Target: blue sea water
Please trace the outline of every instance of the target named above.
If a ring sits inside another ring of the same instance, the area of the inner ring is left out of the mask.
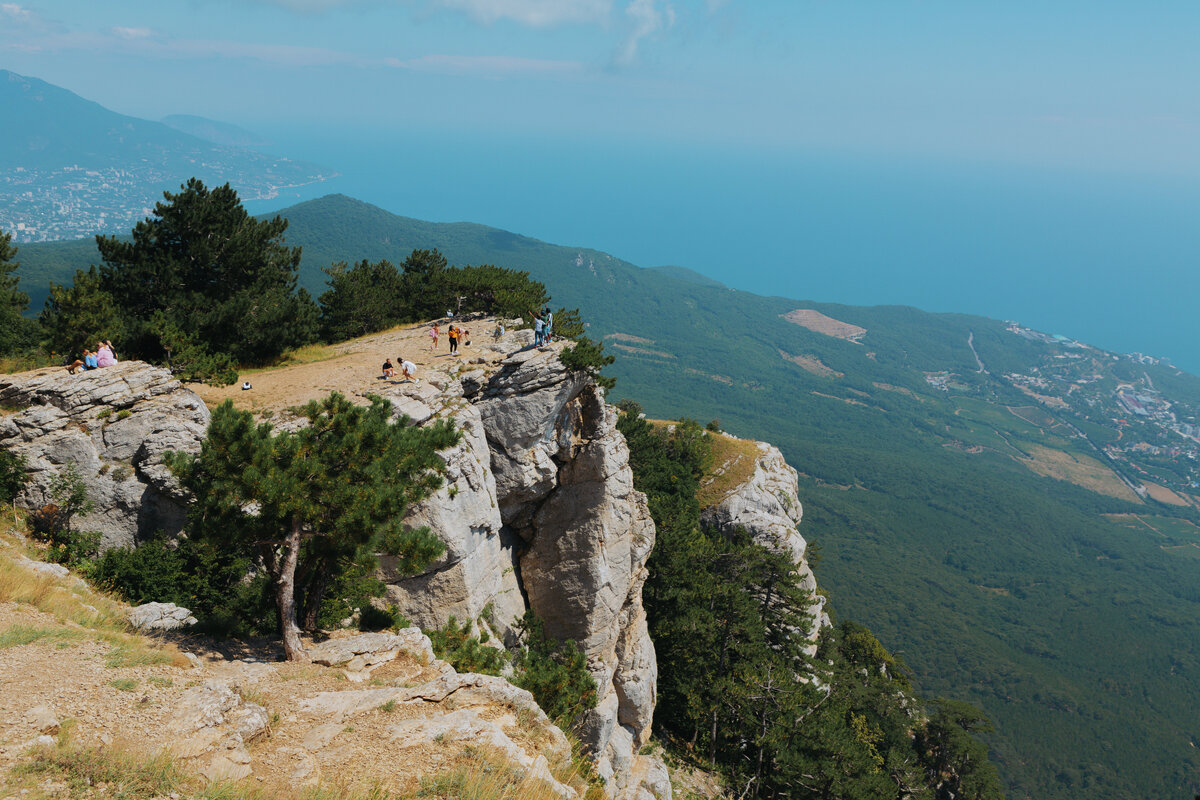
[[[559,244],[599,249],[642,266],[680,264],[743,290],[798,299],[863,305],[904,304],[930,311],[964,312],[1011,320],[1120,352],[1138,351],[1168,359],[1200,375],[1200,331],[1194,317],[1200,290],[1200,183],[1194,181],[958,163],[738,150],[730,148],[506,137],[481,128],[456,132],[308,130],[270,131],[273,152],[320,163],[341,172],[339,178],[301,190],[303,199],[338,191],[405,216],[438,221],[476,221]],[[254,211],[272,210],[295,201],[294,197],[261,204]]]

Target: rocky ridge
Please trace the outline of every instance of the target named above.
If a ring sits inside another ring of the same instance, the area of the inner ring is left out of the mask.
[[[628,450],[600,388],[589,377],[569,371],[557,357],[562,345],[533,349],[529,331],[512,331],[474,349],[469,358],[431,361],[418,382],[370,380],[337,387],[350,396],[383,395],[416,425],[451,416],[464,435],[458,445],[442,454],[446,465],[445,486],[410,511],[408,523],[428,526],[446,542],[446,554],[424,574],[401,580],[384,562],[389,601],[420,627],[440,627],[452,616],[473,622],[507,643],[515,641],[515,624],[528,608],[540,615],[550,635],[579,643],[598,686],[598,703],[578,731],[614,798],[670,797],[661,762],[638,753],[649,737],[656,698],[657,665],[640,597],[655,533],[644,496],[634,489]],[[28,508],[42,505],[52,478],[69,462],[76,462],[97,508],[82,524],[104,532],[106,545],[126,545],[155,530],[178,531],[183,522],[181,497],[161,459],[164,450],[197,450],[209,415],[202,401],[164,371],[137,362],[75,376],[53,369],[0,378],[0,442],[26,455],[33,479],[19,501]],[[796,526],[802,519],[795,474],[775,448],[762,444],[752,477],[706,513],[706,520],[719,526],[744,525],[762,544],[790,554],[815,588]],[[280,408],[271,420],[284,428],[300,423]],[[817,599],[811,636],[828,622]],[[326,374],[345,374],[335,361]],[[422,325],[412,335],[424,339]]]

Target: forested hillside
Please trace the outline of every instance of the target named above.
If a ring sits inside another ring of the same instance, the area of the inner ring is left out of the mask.
[[[336,195],[284,210],[287,245],[304,247],[299,282],[317,293],[330,262],[387,259],[399,265],[414,248],[438,248],[452,264],[491,264],[529,270],[561,306],[584,308],[591,338],[602,338],[618,360],[608,371],[619,379],[612,396],[636,399],[650,416],[719,419],[722,429],[775,443],[800,473],[806,512],[802,532],[824,552],[817,576],[844,617],[866,624],[911,666],[922,694],[954,696],[981,706],[997,725],[989,740],[1012,796],[1045,798],[1185,796],[1197,790],[1200,760],[1195,747],[1200,707],[1200,557],[1194,443],[1182,434],[1196,425],[1200,380],[1153,360],[1118,357],[992,320],[894,307],[861,308],[761,297],[696,280],[676,270],[642,270],[598,251],[556,246],[483,226],[432,224],[399,217]],[[74,271],[82,246],[22,246],[22,287],[38,306],[54,257]]]

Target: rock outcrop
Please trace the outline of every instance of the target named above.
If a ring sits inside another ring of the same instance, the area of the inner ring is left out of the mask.
[[[813,642],[811,652],[815,653],[815,640],[821,629],[831,624],[824,607],[826,598],[816,593],[817,583],[805,557],[807,544],[798,529],[804,514],[798,495],[798,476],[796,470],[788,465],[778,448],[759,441],[753,472],[722,499],[702,512],[702,523],[726,531],[744,528],[758,544],[788,557],[797,565],[803,587],[814,594],[810,610],[812,624],[806,636]]]
[[[402,579],[383,561],[389,601],[422,628],[443,626],[451,616],[473,622],[509,645],[517,640],[516,624],[528,608],[542,618],[548,635],[578,642],[598,687],[598,703],[577,732],[614,797],[670,797],[657,761],[637,754],[649,738],[656,697],[657,665],[640,597],[655,533],[644,495],[634,489],[627,445],[616,427],[616,415],[591,377],[568,370],[557,357],[563,345],[533,349],[528,331],[515,331],[488,345],[469,365],[456,361],[416,383],[392,382],[377,390],[416,425],[451,416],[463,435],[458,445],[443,453],[446,481],[439,491],[411,509],[407,524],[429,526],[446,544],[446,554],[422,575]],[[126,545],[153,531],[178,532],[184,522],[180,490],[161,461],[165,450],[197,451],[210,415],[201,401],[163,370],[135,362],[73,376],[57,369],[0,378],[0,442],[26,456],[32,479],[18,502],[32,509],[49,501],[49,483],[70,463],[75,463],[97,508],[80,526],[103,531],[105,546]],[[359,680],[396,648],[349,653],[347,674]],[[276,418],[276,424],[288,428],[298,421]]]
[[[411,511],[408,523],[429,525],[448,545],[445,558],[420,577],[389,580],[389,597],[407,617],[425,626],[443,626],[450,616],[470,620],[513,643],[516,623],[528,607],[540,616],[550,636],[577,641],[598,684],[598,704],[578,731],[614,796],[634,796],[641,784],[631,780],[640,747],[648,740],[656,695],[657,666],[641,600],[647,561],[654,542],[654,527],[643,495],[634,489],[627,446],[615,426],[616,416],[591,378],[568,370],[557,357],[558,348],[532,349],[511,333],[512,340],[490,363],[455,374],[434,399],[411,385],[396,390],[408,399],[395,405],[409,414],[414,402],[429,410],[427,420],[450,414],[464,434],[461,444],[445,454],[447,485]],[[658,776],[655,765],[639,764],[639,774]]]
[[[169,371],[139,362],[125,362],[114,366],[71,375],[59,368],[15,375],[0,375],[0,444],[25,457],[30,479],[16,503],[31,510],[53,502],[50,491],[52,482],[70,464],[74,464],[95,506],[91,514],[76,520],[75,527],[102,532],[104,547],[132,545],[138,536],[161,530],[171,534],[183,528],[183,495],[161,457],[168,450],[197,451],[209,420],[209,412],[198,396],[173,379]]]

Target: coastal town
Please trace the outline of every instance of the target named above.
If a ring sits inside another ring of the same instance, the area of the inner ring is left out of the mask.
[[[273,199],[290,189],[333,177],[308,164],[282,160],[247,161],[243,154],[230,151],[227,159],[212,157],[188,163],[189,171],[144,160],[138,165],[119,168],[83,166],[76,164],[53,168],[19,167],[0,169],[0,230],[12,233],[15,242],[22,243],[77,239],[100,234],[127,233],[135,224],[148,216],[165,191],[175,191],[191,174],[208,174],[214,186],[229,181],[246,201]]]
[[[999,394],[995,399],[1011,409],[1020,407],[1020,397],[1037,402],[1051,428],[1086,442],[1086,449],[1109,465],[1122,481],[1142,497],[1160,487],[1190,495],[1200,488],[1200,385],[1167,360],[1139,353],[1115,354],[1063,336],[1045,334],[1009,321],[1007,331],[1042,346],[1042,356],[1023,371],[991,375],[1001,385],[990,388]],[[926,381],[933,389],[957,393],[972,392],[976,385],[951,371],[926,374]]]

